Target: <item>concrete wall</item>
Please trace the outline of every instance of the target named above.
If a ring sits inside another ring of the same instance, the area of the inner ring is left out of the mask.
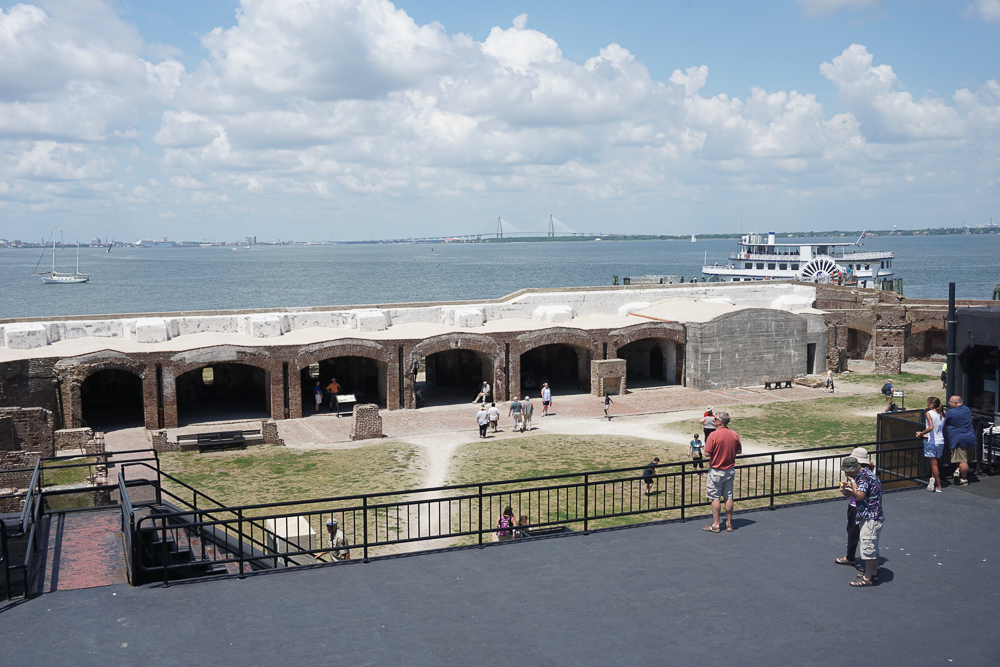
[[[686,373],[688,386],[702,390],[715,389],[762,384],[767,381],[790,379],[806,372],[807,345],[810,341],[809,324],[807,317],[775,310],[746,309],[719,317],[706,323],[687,324]],[[818,348],[820,355],[823,348]]]

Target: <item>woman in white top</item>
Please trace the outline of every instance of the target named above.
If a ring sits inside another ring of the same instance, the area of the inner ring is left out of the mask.
[[[927,490],[941,492],[941,482],[939,473],[938,460],[943,452],[944,441],[943,432],[943,422],[944,416],[940,400],[936,397],[932,396],[927,399],[926,421],[927,426],[924,430],[916,432],[916,437],[924,437],[924,456],[930,462],[931,476],[927,486]]]

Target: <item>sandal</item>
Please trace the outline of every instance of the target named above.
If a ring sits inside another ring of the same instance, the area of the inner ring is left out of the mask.
[[[874,583],[878,583],[879,579],[878,574],[877,574],[870,579]],[[857,575],[856,579],[864,579],[864,573],[862,572]]]
[[[871,586],[875,583],[871,580],[866,579],[862,576],[850,582],[849,585],[853,587],[864,587]]]
[[[726,532],[734,532],[734,530],[733,526],[727,524]]]
[[[702,530],[714,533],[718,533],[720,532],[720,528],[719,527],[711,526],[703,526]]]
[[[839,558],[835,559],[835,563],[845,565],[855,565],[855,561],[853,559],[849,559],[845,557],[846,558]]]

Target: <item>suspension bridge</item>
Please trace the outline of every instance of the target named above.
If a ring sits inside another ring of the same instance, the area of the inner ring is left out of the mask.
[[[388,239],[342,242],[346,243],[384,243],[424,243],[467,242],[482,242],[494,239],[500,239],[522,237],[546,237],[553,238],[557,236],[580,237],[600,237],[606,235],[602,232],[581,232],[574,229],[557,219],[553,215],[549,215],[532,229],[523,229],[505,220],[501,217],[497,218],[495,230],[463,234],[420,237],[405,237]]]

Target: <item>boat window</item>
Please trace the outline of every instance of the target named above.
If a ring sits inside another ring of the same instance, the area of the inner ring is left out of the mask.
[[[768,269],[770,270],[774,270],[775,268],[775,263],[769,263],[768,265]]]
[[[779,265],[779,269],[782,270],[787,270],[787,266],[789,266],[785,263],[783,263]]]
[[[745,265],[745,269],[751,269],[752,267],[752,263],[748,262],[746,262]]]
[[[757,263],[756,266],[757,269],[762,269],[764,268],[764,264],[762,263]]]
[[[791,266],[791,269],[794,270],[798,270],[799,268],[799,264],[795,263],[794,262]]]

